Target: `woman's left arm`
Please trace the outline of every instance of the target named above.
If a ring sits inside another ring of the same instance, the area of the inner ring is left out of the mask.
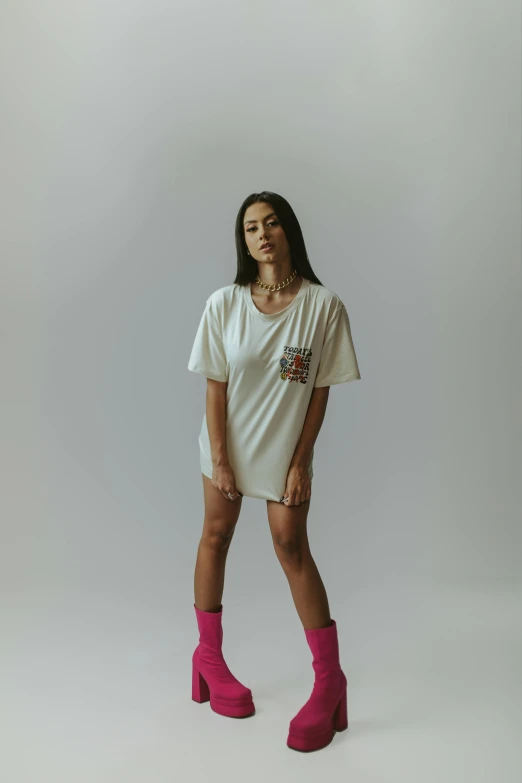
[[[326,386],[313,389],[302,431],[294,452],[288,473],[285,492],[283,498],[287,498],[285,505],[289,506],[298,505],[302,502],[309,499],[311,495],[311,483],[308,472],[308,466],[316,439],[323,423],[328,400],[330,387]]]
[[[329,385],[313,389],[302,431],[291,462],[291,466],[302,466],[307,469],[314,445],[324,419],[330,389]]]

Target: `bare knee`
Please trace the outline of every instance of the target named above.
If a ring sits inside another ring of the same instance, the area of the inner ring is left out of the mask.
[[[275,550],[282,567],[286,571],[293,571],[300,570],[302,567],[307,555],[307,548],[302,538],[282,535],[276,535],[273,540]]]
[[[224,526],[213,527],[209,529],[205,529],[202,534],[201,543],[207,550],[216,555],[221,555],[227,552],[231,542],[235,529],[235,525],[222,525]]]

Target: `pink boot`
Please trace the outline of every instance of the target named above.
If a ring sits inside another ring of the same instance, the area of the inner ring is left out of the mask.
[[[237,680],[230,671],[223,657],[221,648],[223,639],[222,620],[222,604],[219,612],[207,612],[199,610],[194,604],[200,636],[200,641],[192,656],[192,699],[199,703],[210,701],[210,706],[213,711],[223,716],[240,718],[252,715],[255,711],[251,691]]]
[[[347,706],[347,680],[340,666],[337,630],[336,622],[332,619],[330,627],[305,630],[305,635],[313,656],[313,667],[316,674],[312,693],[308,701],[291,721],[287,743],[288,747],[301,751],[317,750],[326,746],[332,741],[335,731],[343,731],[348,727]]]

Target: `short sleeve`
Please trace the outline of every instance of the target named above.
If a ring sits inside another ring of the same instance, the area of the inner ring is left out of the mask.
[[[328,386],[347,382],[361,378],[352,338],[349,317],[345,306],[341,303],[336,309],[330,319],[326,328],[325,337],[319,361],[319,365],[314,383],[314,388]]]
[[[206,306],[201,318],[195,338],[188,364],[188,369],[193,372],[199,373],[211,379],[223,382],[228,381],[228,373],[227,362],[223,344],[221,328],[211,300],[207,300]]]

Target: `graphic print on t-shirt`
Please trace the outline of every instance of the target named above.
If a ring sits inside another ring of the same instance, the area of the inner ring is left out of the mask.
[[[312,352],[310,348],[294,347],[285,345],[283,355],[279,360],[280,368],[280,378],[284,380],[306,383],[309,375],[310,363]]]

